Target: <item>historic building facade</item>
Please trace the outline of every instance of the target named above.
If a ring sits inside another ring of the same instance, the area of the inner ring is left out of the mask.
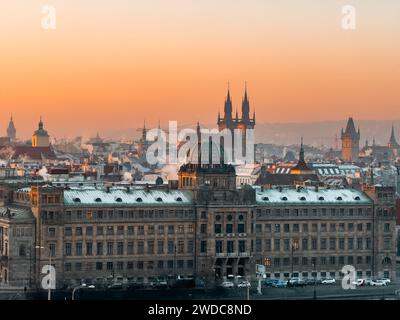
[[[364,185],[363,192],[351,189],[291,188],[235,187],[235,179],[228,164],[198,170],[183,166],[179,176],[181,188],[174,190],[159,186],[136,189],[131,186],[99,187],[59,187],[34,184],[27,187],[1,185],[0,198],[3,203],[0,219],[1,280],[12,285],[40,285],[42,267],[50,263],[56,267],[58,288],[76,282],[149,281],[161,277],[192,276],[202,279],[211,286],[231,274],[255,278],[255,264],[265,264],[268,277],[285,278],[298,275],[304,277],[339,277],[343,265],[354,265],[359,277],[395,277],[395,260],[396,252],[394,188]],[[202,176],[194,188],[189,179],[192,175]]]

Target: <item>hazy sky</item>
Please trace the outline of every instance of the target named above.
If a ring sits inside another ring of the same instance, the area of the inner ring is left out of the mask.
[[[182,124],[191,124],[198,120],[205,123],[215,123],[218,110],[222,111],[228,81],[230,81],[234,107],[240,107],[245,80],[247,81],[251,107],[256,109],[258,122],[276,122],[338,120],[351,115],[358,119],[400,119],[400,0],[290,0],[146,0],[141,1],[129,0],[0,0],[0,135],[4,134],[10,113],[13,113],[19,136],[28,137],[36,127],[40,114],[44,119],[46,127],[53,136],[71,136],[103,131],[106,126],[111,129],[139,127],[145,117],[149,126],[156,126],[158,121],[177,120]],[[355,5],[357,12],[357,30],[345,31],[341,28],[342,8],[345,4]],[[43,30],[41,26],[41,8],[47,2],[56,8],[57,30]]]

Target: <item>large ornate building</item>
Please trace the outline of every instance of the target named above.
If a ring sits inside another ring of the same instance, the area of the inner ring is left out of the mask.
[[[0,201],[3,205],[0,211],[0,265],[1,281],[16,285],[29,284],[33,286],[40,283],[42,266],[51,262],[57,270],[57,287],[78,282],[132,281],[145,282],[162,277],[191,276],[205,280],[209,287],[231,274],[255,278],[255,264],[266,265],[267,277],[286,279],[291,276],[314,277],[341,277],[340,272],[344,265],[355,265],[358,277],[395,277],[395,262],[396,252],[394,188],[364,185],[363,192],[351,189],[295,188],[236,187],[234,171],[227,165],[197,166],[193,164],[182,166],[179,176],[180,189],[171,189],[165,186],[146,187],[138,189],[131,186],[99,187],[60,187],[34,184],[27,186],[4,183],[0,188]]]
[[[347,125],[345,131],[342,130],[341,134],[342,146],[342,160],[347,162],[351,162],[358,161],[359,149],[360,133],[360,129],[356,131],[353,119],[351,116],[348,120]]]

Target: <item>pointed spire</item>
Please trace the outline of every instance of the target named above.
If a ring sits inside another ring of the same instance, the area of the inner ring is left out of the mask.
[[[201,130],[199,122],[197,122],[197,128],[196,126],[197,136],[197,145],[198,143],[197,150],[197,157],[198,155],[197,163],[200,168],[201,166],[201,146],[202,148],[201,139]]]
[[[395,137],[394,129],[394,125],[392,123],[391,132],[391,133],[388,145],[389,148],[398,148],[399,146]]]
[[[250,124],[250,116],[249,114],[250,110],[249,101],[247,93],[247,81],[245,84],[245,92],[244,97],[242,103],[242,119],[243,123],[248,124],[246,125]]]
[[[236,113],[235,118],[236,122],[239,122],[238,111],[236,107]]]
[[[303,139],[303,135],[301,138],[301,142],[299,156],[299,162],[304,162],[304,154]]]
[[[231,125],[232,121],[232,101],[230,95],[230,85],[228,80],[228,88],[227,95],[224,106],[224,120],[225,122],[228,126]]]

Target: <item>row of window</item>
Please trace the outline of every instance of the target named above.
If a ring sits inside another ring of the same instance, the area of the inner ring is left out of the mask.
[[[73,211],[69,210],[65,211],[65,219],[68,220],[77,219],[75,220],[92,219],[143,219],[166,218],[168,217],[173,218],[183,218],[192,217],[195,212],[191,209],[187,210],[179,209],[175,210],[163,209],[158,210],[128,210],[130,211],[122,210],[86,210],[88,211],[80,210]]]
[[[136,241],[138,242],[129,241],[125,244],[124,242],[98,242],[94,243],[90,242],[78,242],[74,243],[66,242],[64,248],[64,256],[70,256],[74,255],[77,256],[87,255],[88,256],[96,254],[97,256],[106,255],[118,255],[149,254],[185,254],[183,253],[193,254],[194,250],[194,241],[190,240],[166,241],[158,241],[148,240],[145,247],[145,241]],[[50,251],[52,251],[52,246],[50,244]],[[55,245],[54,250],[55,252]]]
[[[337,207],[329,208],[310,208],[307,207],[303,208],[292,208],[294,209],[284,208],[285,209],[280,208],[272,209],[268,208],[264,209],[260,208],[256,210],[257,217],[262,218],[260,217],[277,216],[279,217],[284,216],[291,216],[295,217],[304,216],[340,216],[366,216],[370,215],[372,211],[370,207],[366,208],[335,208]]]
[[[330,272],[323,271],[319,272],[293,272],[293,276],[291,273],[283,273],[277,272],[272,274],[270,273],[266,273],[266,278],[285,279],[287,280],[292,277],[300,277],[300,276],[304,279],[306,279],[310,277],[312,279],[323,279],[327,277],[334,278],[342,278],[343,276],[340,272],[332,271]],[[364,272],[360,270],[356,272],[356,277],[359,278],[363,278],[364,275],[367,278],[371,278],[372,274],[372,271],[368,270]],[[389,279],[389,273],[390,272],[386,271],[384,273],[384,277]]]
[[[264,239],[266,240],[258,239],[255,240],[255,252],[282,251],[301,250],[305,251],[310,250],[355,250],[372,249],[372,242],[371,238],[364,238],[360,237],[356,238],[351,237],[347,238],[337,238],[334,237],[330,238],[323,238],[281,239]],[[390,242],[388,242],[388,246],[390,247]]]
[[[91,262],[83,264],[82,262],[76,262],[73,264],[68,262],[64,264],[64,272],[79,271],[91,271],[95,270],[97,271],[106,270],[111,272],[116,270],[120,271],[125,270],[131,270],[135,269],[140,270],[152,270],[156,268],[159,269],[173,269],[175,268],[180,269],[189,268],[193,268],[194,264],[194,260],[160,260],[156,261],[130,261],[126,262],[122,261],[112,262],[114,261],[104,262],[97,262],[93,263]],[[74,270],[71,268],[74,267]]]
[[[310,265],[320,267],[326,265],[337,265],[335,264],[343,265],[347,264],[352,265],[372,264],[372,256],[331,256],[327,257],[324,256],[320,257],[314,257],[310,258],[306,257],[294,257],[291,259],[290,257],[278,258],[264,258],[264,264],[266,267],[270,267],[291,266],[292,262],[294,267],[299,265],[306,266]]]
[[[287,233],[292,232],[329,232],[337,232],[335,231],[344,232],[346,231],[351,232],[356,231],[360,232],[365,231],[372,231],[372,223],[311,223],[313,224],[305,223],[301,224],[297,223],[290,224],[288,223],[282,224],[278,223],[274,224],[267,223],[265,224],[256,224],[256,233],[263,233],[261,232],[269,233],[273,232],[278,233],[283,232]],[[385,224],[385,231],[390,231],[390,224]]]
[[[146,235],[144,234],[151,235],[156,233],[160,235],[164,235],[166,230],[168,234],[173,234],[177,233],[179,234],[190,233],[194,232],[194,224],[189,224],[187,225],[143,225],[135,226],[131,225],[125,226],[97,226],[95,231],[97,236],[104,235]],[[64,227],[64,236],[72,236],[74,231],[74,236],[83,236],[84,230],[86,236],[93,236],[94,232],[94,227],[90,226],[84,227],[75,227],[74,229],[71,227]],[[56,230],[52,227],[48,227],[48,236],[54,237]]]

